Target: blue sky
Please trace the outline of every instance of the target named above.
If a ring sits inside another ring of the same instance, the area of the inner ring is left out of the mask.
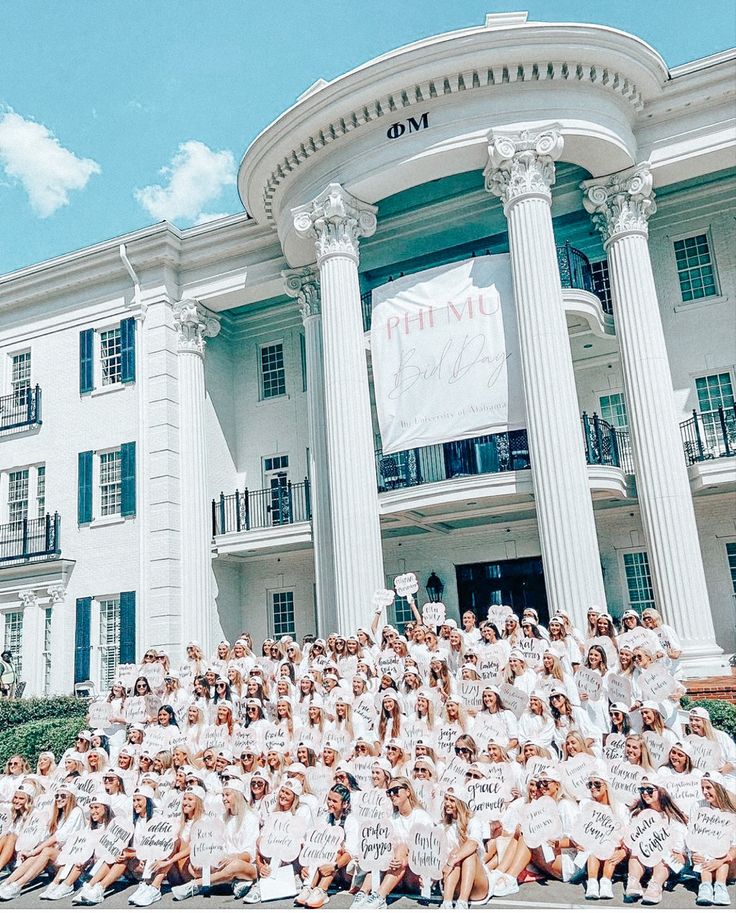
[[[535,20],[598,22],[638,34],[656,48],[671,67],[722,50],[736,43],[733,0],[678,3],[667,0],[564,0],[510,3],[464,0],[440,3],[423,0],[311,0],[263,3],[252,0],[95,0],[4,0],[0,72],[0,274],[169,218],[181,228],[216,215],[242,211],[234,181],[236,167],[250,140],[318,78],[329,80],[374,56],[427,35],[483,23],[485,13],[526,8]]]

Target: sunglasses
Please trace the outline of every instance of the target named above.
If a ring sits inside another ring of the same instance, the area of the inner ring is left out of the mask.
[[[407,788],[402,786],[393,787],[386,790],[386,795],[389,797],[393,797],[398,795],[400,790]]]
[[[640,661],[643,657],[643,655],[639,653],[635,654],[633,654],[633,658],[638,661]]]
[[[422,772],[426,772],[426,773],[430,772],[428,768],[424,767],[414,767],[413,770],[416,773]]]
[[[601,781],[596,780],[588,781],[586,785],[589,790],[596,789],[601,789],[603,785]]]
[[[469,755],[472,754],[471,750],[467,747],[455,747],[454,751],[456,755],[467,754]]]
[[[537,780],[537,784],[539,788],[544,789],[548,788],[551,782],[555,782],[545,779],[541,780]]]
[[[481,774],[469,772],[470,773],[466,773],[466,779],[480,780],[484,778]]]
[[[356,746],[355,747],[355,751],[358,752],[363,753],[367,753],[368,751],[368,747],[363,745],[358,745]]]
[[[659,789],[656,787],[646,786],[644,787],[640,787],[639,790],[640,795],[645,796],[652,796]]]

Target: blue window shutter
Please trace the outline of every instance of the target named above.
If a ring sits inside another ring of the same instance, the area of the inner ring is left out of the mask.
[[[89,680],[90,674],[90,647],[91,611],[92,597],[83,597],[76,600],[75,654],[74,667],[74,679],[75,683]]]
[[[87,451],[78,453],[78,524],[88,523],[92,521],[92,487],[93,465],[93,455],[92,451]]]
[[[135,516],[136,512],[136,442],[130,442],[121,444],[121,515],[125,517]]]
[[[80,394],[88,393],[93,390],[94,384],[93,377],[94,361],[93,357],[94,345],[94,329],[88,329],[80,332],[79,372],[80,372],[79,380]]]
[[[135,663],[136,659],[136,595],[135,591],[120,592],[120,646],[119,659],[120,663]]]
[[[123,383],[131,383],[135,381],[135,335],[136,331],[135,326],[136,323],[135,318],[129,318],[121,321],[120,327],[121,341],[121,379]]]

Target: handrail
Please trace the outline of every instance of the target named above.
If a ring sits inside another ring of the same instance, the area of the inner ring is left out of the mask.
[[[27,518],[0,526],[0,563],[57,556],[60,554],[60,514],[56,512],[37,518]]]
[[[41,424],[41,389],[38,384],[33,387],[23,388],[5,396],[0,397],[0,431],[32,426]]]
[[[286,482],[282,485],[258,490],[236,490],[234,494],[226,495],[222,492],[218,498],[212,500],[212,511],[211,524],[213,537],[229,533],[287,525],[311,520],[311,495],[309,478],[300,483]]]
[[[692,411],[692,417],[680,423],[680,428],[685,458],[688,465],[707,460],[736,456],[736,404],[726,407],[721,406],[709,412],[698,413],[696,409]]]

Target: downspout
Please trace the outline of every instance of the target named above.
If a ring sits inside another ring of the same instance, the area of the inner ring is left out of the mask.
[[[136,514],[138,522],[139,548],[139,591],[136,598],[136,656],[143,655],[148,639],[148,633],[144,628],[144,621],[147,617],[146,604],[148,589],[148,565],[147,554],[148,538],[146,534],[148,497],[148,459],[146,425],[146,407],[147,385],[144,328],[146,310],[142,303],[141,286],[139,278],[127,255],[126,245],[122,242],[119,247],[120,258],[133,283],[133,301],[132,308],[137,325],[135,353],[136,365],[136,383],[138,390],[138,425],[137,458],[138,465],[137,480],[137,502]]]

